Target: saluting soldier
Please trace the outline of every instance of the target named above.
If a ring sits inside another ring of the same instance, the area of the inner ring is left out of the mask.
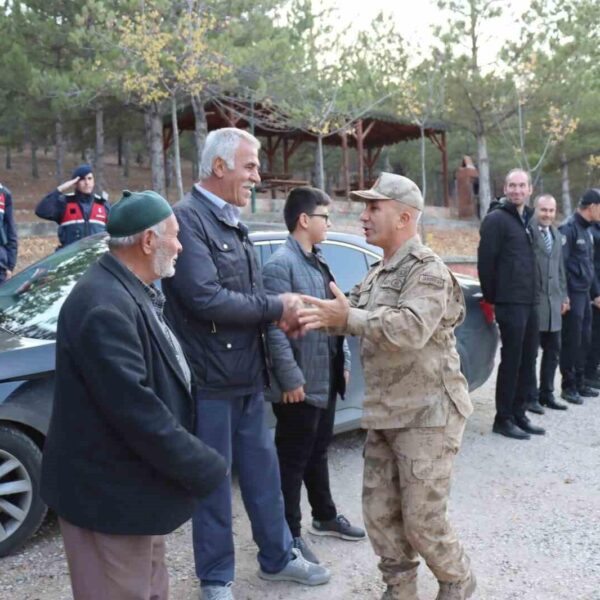
[[[589,228],[593,222],[600,221],[600,189],[587,189],[581,198],[576,213],[558,228],[562,235],[562,246],[570,305],[570,309],[563,318],[562,331],[562,345],[560,359],[560,367],[562,378],[562,398],[573,404],[583,404],[583,397],[595,397],[599,394],[586,384],[584,375],[586,358],[590,346],[591,330],[591,301],[600,308],[600,286],[595,274],[594,263],[594,242]]]
[[[105,231],[110,207],[109,201],[94,192],[95,182],[92,167],[88,164],[82,164],[75,169],[72,175],[72,179],[63,183],[43,198],[36,208],[35,213],[40,218],[54,221],[59,224],[58,236],[61,248],[85,237]],[[66,191],[74,187],[73,193]]]
[[[439,581],[438,600],[462,600],[472,596],[476,586],[469,559],[448,520],[447,507],[454,458],[460,447],[466,419],[472,412],[466,381],[460,370],[454,330],[463,320],[466,312],[463,294],[457,281],[438,256],[421,242],[416,229],[425,204],[420,191],[411,179],[383,172],[372,189],[352,193],[352,199],[366,202],[360,217],[367,241],[383,249],[383,260],[373,265],[363,282],[354,288],[348,300],[333,283],[334,300],[324,300],[303,296],[313,307],[301,310],[301,321],[306,329],[328,328],[329,332],[361,336],[361,355],[365,378],[365,393],[362,426],[368,430],[365,451],[363,490],[364,521],[387,588],[383,596],[387,600],[412,600],[417,598],[417,571],[420,555]]]

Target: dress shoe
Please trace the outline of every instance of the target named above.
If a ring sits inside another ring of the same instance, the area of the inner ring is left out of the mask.
[[[543,407],[537,399],[527,402],[525,405],[526,410],[530,412],[542,415],[546,413]]]
[[[600,392],[599,392],[588,386],[584,385],[577,390],[580,396],[583,397],[587,397],[594,398],[600,396]]]
[[[518,428],[522,429],[525,433],[536,435],[545,435],[545,429],[533,424],[527,416],[523,416],[521,417],[516,417],[515,422]]]
[[[577,391],[572,389],[563,389],[561,393],[561,398],[572,404],[581,405],[583,404],[583,400]]]
[[[552,396],[547,399],[540,399],[540,404],[548,408],[556,410],[566,410],[569,408],[564,404],[557,402],[553,396]]]
[[[530,439],[530,435],[515,425],[515,423],[510,420],[503,420],[501,421],[494,421],[493,428],[493,432],[514,439],[525,440]]]

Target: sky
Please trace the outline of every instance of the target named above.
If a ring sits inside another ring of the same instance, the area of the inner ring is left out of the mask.
[[[372,19],[381,11],[388,13],[397,21],[398,27],[412,47],[426,51],[433,39],[430,31],[431,25],[438,24],[448,17],[440,13],[435,0],[313,0],[315,7],[323,6],[337,9],[335,13],[334,27],[348,32],[349,35],[358,28],[366,28]],[[483,48],[483,61],[492,61],[503,42],[518,35],[519,29],[518,15],[522,14],[530,4],[530,0],[498,0],[504,8],[504,15],[488,27],[484,32],[487,38]]]

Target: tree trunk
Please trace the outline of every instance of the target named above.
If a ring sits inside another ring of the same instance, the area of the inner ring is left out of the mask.
[[[119,166],[123,166],[123,136],[118,134],[117,141],[118,165]]]
[[[173,141],[175,179],[177,190],[177,200],[183,199],[184,193],[183,188],[181,164],[180,147],[179,132],[177,118],[177,102],[174,93],[171,98],[171,113],[172,119]]]
[[[425,202],[427,191],[426,166],[426,151],[425,140],[426,142],[425,133],[425,125],[424,121],[419,123],[420,133],[420,148],[421,168],[422,190],[422,195]]]
[[[12,168],[12,163],[11,148],[9,144],[7,144],[6,147],[6,157],[5,166],[7,170],[11,170]]]
[[[198,152],[197,151],[197,145],[196,140],[194,135],[193,141],[194,145],[194,153],[192,161],[192,179],[194,182],[198,181],[199,177],[199,167],[197,159]]]
[[[95,158],[94,167],[94,176],[97,189],[99,193],[103,192],[105,188],[104,165],[104,116],[103,107],[99,105],[96,108],[95,114],[96,120]]]
[[[60,116],[56,119],[55,126],[55,142],[56,180],[58,184],[62,183],[64,180],[63,173],[64,175],[64,137],[62,117]]]
[[[192,95],[191,98],[195,121],[194,137],[196,153],[197,172],[200,173],[200,167],[202,154],[208,130],[208,128],[204,106],[206,99],[201,93],[197,95]]]
[[[325,189],[324,161],[323,154],[323,138],[321,134],[318,134],[317,138],[316,155],[316,187],[321,190]]]
[[[567,157],[564,151],[560,154],[560,160],[562,180],[562,211],[565,218],[571,216],[572,212],[572,203],[570,189],[569,171]]]
[[[39,172],[37,156],[37,152],[38,148],[36,142],[33,140],[30,141],[31,161],[31,174],[34,179],[39,179]]]
[[[123,143],[123,174],[125,178],[129,178],[130,172],[130,165],[131,143],[129,137],[126,137]]]
[[[144,119],[146,132],[150,154],[150,161],[152,177],[152,189],[166,198],[165,173],[164,155],[163,146],[162,120],[158,109],[153,105],[144,111]]]
[[[487,147],[487,143],[484,130],[480,130],[477,134],[478,158],[479,182],[479,218],[483,219],[487,213],[492,199],[492,195],[490,181],[490,176],[489,159]]]

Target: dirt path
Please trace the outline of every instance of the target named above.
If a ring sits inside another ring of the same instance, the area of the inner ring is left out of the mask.
[[[452,518],[472,559],[479,581],[479,590],[474,598],[489,600],[600,600],[600,554],[598,547],[600,526],[600,400],[588,400],[583,407],[571,406],[566,413],[554,412],[534,419],[548,428],[548,435],[525,442],[513,441],[490,433],[493,410],[493,391],[494,377],[472,396],[477,410],[468,425],[462,450],[457,462],[450,510]],[[290,600],[294,599],[337,600],[377,600],[383,590],[369,542],[343,542],[326,538],[312,538],[316,553],[334,573],[330,584],[316,588],[305,588],[292,584],[275,584],[263,582],[256,577],[255,548],[250,538],[249,526],[238,495],[235,501],[235,521],[238,573],[234,591],[237,600]],[[0,560],[0,599],[5,600],[60,600],[70,598],[68,576],[56,525],[51,521],[18,555]],[[363,436],[358,432],[336,438],[331,451],[332,486],[339,509],[353,521],[361,522],[360,498]],[[169,552],[173,600],[198,599],[198,588],[194,574],[189,525],[170,535]],[[438,587],[427,569],[422,566],[420,588],[422,600],[432,600]],[[309,512],[305,503],[304,522],[308,524]]]

